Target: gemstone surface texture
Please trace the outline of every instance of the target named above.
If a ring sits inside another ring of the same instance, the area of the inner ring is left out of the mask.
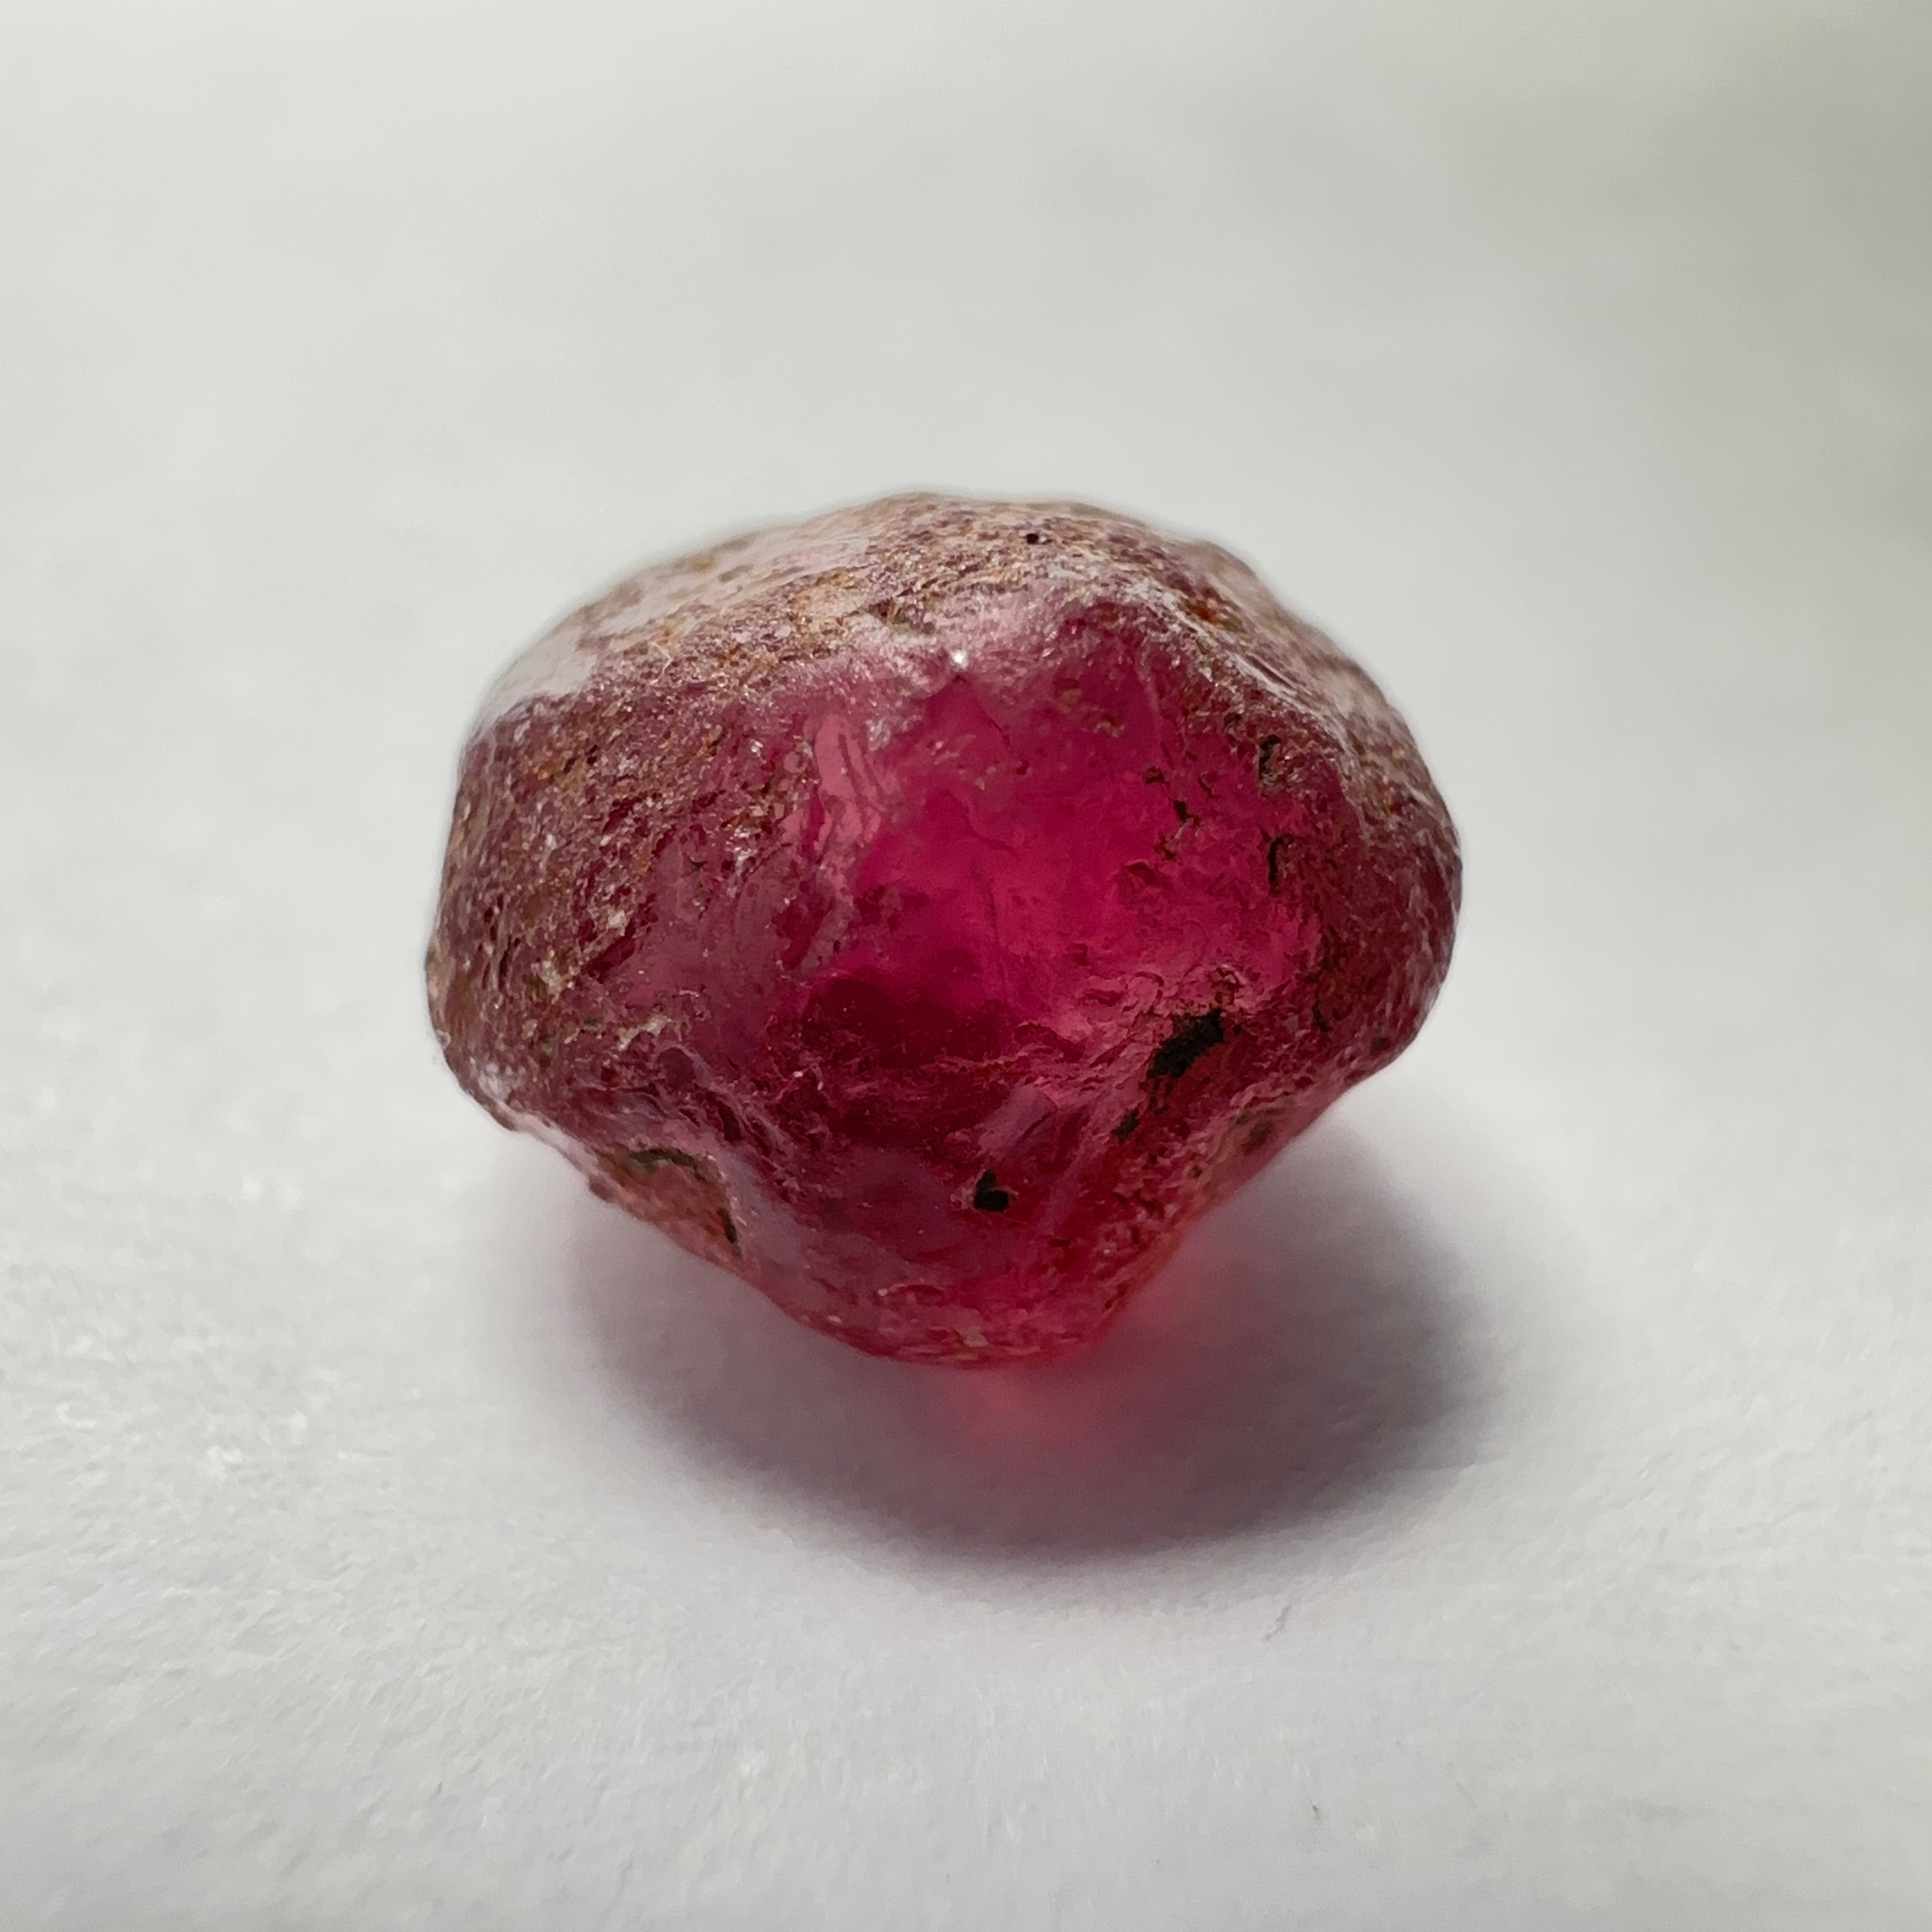
[[[1053,1357],[1094,1340],[1196,1219],[1414,1036],[1447,970],[1460,886],[1455,831],[1405,724],[1366,674],[1224,550],[1093,508],[897,496],[726,542],[630,577],[536,644],[498,682],[466,746],[427,973],[434,1028],[457,1078],[500,1120],[554,1144],[609,1198],[757,1287],[802,1322],[862,1349],[908,1360],[973,1365]]]

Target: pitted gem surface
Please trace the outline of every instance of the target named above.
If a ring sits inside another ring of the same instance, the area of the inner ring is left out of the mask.
[[[1094,1340],[1196,1219],[1414,1036],[1447,970],[1460,887],[1455,832],[1406,726],[1366,675],[1227,553],[1097,509],[898,497],[737,538],[630,578],[536,644],[499,682],[466,748],[428,970],[432,1019],[458,1078],[501,1120],[558,1146],[602,1194],[754,1284],[800,1320],[861,1348],[907,1360],[973,1365],[1054,1355]]]

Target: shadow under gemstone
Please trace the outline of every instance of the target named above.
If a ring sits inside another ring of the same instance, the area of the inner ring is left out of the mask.
[[[1319,1125],[1199,1228],[1094,1350],[1052,1366],[968,1372],[904,1366],[865,1357],[796,1326],[744,1285],[674,1250],[652,1229],[581,1194],[543,1235],[561,1265],[560,1299],[542,1318],[573,1325],[572,1340],[634,1423],[670,1432],[700,1466],[787,1501],[866,1520],[877,1534],[970,1552],[1077,1558],[1243,1532],[1328,1512],[1471,1460],[1491,1380],[1474,1348],[1466,1268],[1357,1133],[1332,1119]]]

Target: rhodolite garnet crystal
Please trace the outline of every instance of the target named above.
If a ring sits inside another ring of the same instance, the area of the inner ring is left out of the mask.
[[[556,1145],[603,1195],[758,1288],[801,1322],[862,1349],[908,1360],[973,1365],[1049,1358],[1093,1340],[1194,1221],[1417,1033],[1447,970],[1460,891],[1455,831],[1406,726],[1367,675],[1228,553],[1096,508],[902,496],[737,538],[629,578],[532,647],[492,692],[465,750],[428,974],[434,1030],[458,1080],[501,1121]]]

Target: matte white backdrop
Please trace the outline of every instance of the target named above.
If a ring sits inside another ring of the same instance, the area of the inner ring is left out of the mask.
[[[0,1923],[58,1932],[646,1927],[673,1932],[1454,1932],[1920,1928],[1932,1900],[1932,10],[1771,0],[987,0],[574,5],[7,0],[0,39]],[[1458,964],[1424,1039],[1211,1226],[1100,1354],[1056,1372],[958,1378],[850,1357],[590,1201],[549,1155],[500,1136],[442,1072],[422,1016],[418,968],[458,742],[486,679],[554,614],[636,560],[739,524],[910,484],[1094,497],[1222,537],[1362,654],[1410,714],[1465,831],[1469,884]]]

